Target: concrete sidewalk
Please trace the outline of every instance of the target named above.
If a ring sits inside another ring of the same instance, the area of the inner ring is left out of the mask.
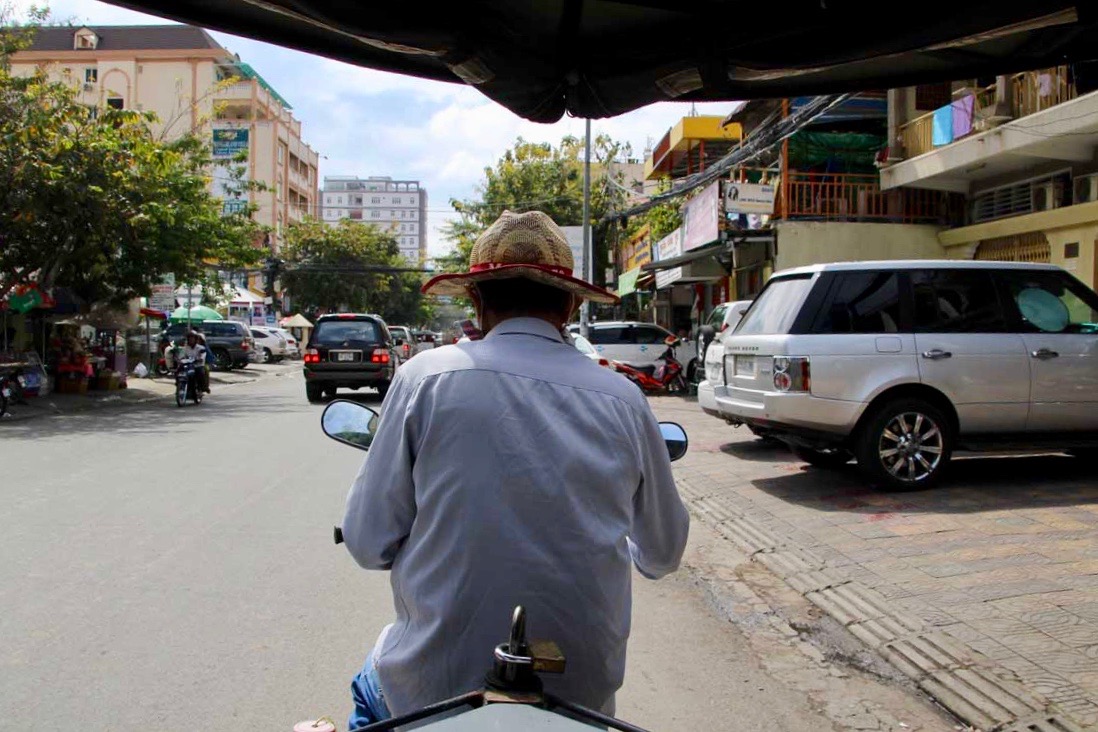
[[[785,447],[762,441],[702,413],[694,401],[667,397],[651,399],[658,417],[682,423],[690,435],[690,454],[674,466],[680,492],[695,516],[829,615],[967,723],[979,729],[1076,730],[1098,724],[1098,481],[1082,462],[1065,457],[983,458],[958,461],[947,483],[935,490],[898,494],[881,493],[866,486],[852,465],[837,471],[814,470],[795,460]]]
[[[53,392],[44,397],[32,397],[27,399],[25,404],[11,404],[7,415],[0,419],[0,424],[40,417],[69,414],[104,408],[143,404],[161,399],[170,399],[174,397],[174,380],[168,377],[136,378],[131,374],[127,381],[127,388],[114,391],[90,391],[85,394],[65,394]],[[215,371],[211,373],[211,387],[248,384],[262,378],[290,373],[300,367],[291,361],[278,364],[252,364],[246,369],[225,372]]]

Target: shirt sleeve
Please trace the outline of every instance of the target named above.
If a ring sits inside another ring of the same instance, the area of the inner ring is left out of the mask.
[[[362,567],[369,569],[389,569],[405,539],[409,535],[416,513],[414,488],[412,473],[415,457],[415,449],[410,434],[409,414],[412,408],[412,387],[398,370],[387,395],[378,428],[365,461],[348,494],[342,526],[344,541],[349,552]]]
[[[646,408],[640,416],[640,456],[642,473],[641,482],[634,496],[632,531],[629,541],[629,550],[635,566],[642,575],[650,579],[657,579],[677,569],[686,546],[689,527],[689,515],[679,496],[673,477],[669,455],[655,416]]]

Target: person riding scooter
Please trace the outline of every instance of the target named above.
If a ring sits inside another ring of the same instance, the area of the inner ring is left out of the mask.
[[[560,333],[583,299],[613,303],[616,295],[572,277],[573,259],[565,234],[545,213],[505,213],[474,244],[467,273],[437,275],[422,288],[429,294],[468,296],[473,301],[484,338],[424,352],[401,367],[390,387],[369,455],[348,496],[341,531],[347,548],[361,567],[391,571],[397,620],[381,633],[351,686],[355,709],[348,722],[351,729],[480,688],[493,662],[483,649],[493,647],[516,606],[535,608],[538,633],[556,640],[568,661],[568,674],[545,681],[547,691],[611,715],[623,678],[631,612],[631,564],[646,577],[656,579],[677,569],[686,543],[689,517],[677,493],[660,428],[641,391],[564,342]]]
[[[200,340],[200,335],[193,330],[187,333],[186,342],[181,352],[181,357],[194,360],[196,371],[195,371],[199,389],[208,394],[210,393],[208,372],[206,364],[206,357],[207,351],[206,347]]]

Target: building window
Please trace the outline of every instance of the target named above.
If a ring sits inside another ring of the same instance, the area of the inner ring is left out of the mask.
[[[98,72],[97,68],[86,68],[84,73],[85,79],[85,83],[96,83],[98,79]]]
[[[382,202],[381,201],[380,197],[374,196],[376,197],[371,197],[371,204],[379,204]]]
[[[371,212],[371,217],[374,218],[380,218],[380,211],[375,210]]]
[[[398,205],[402,203],[402,201],[401,197],[395,197],[391,200],[394,205]]]
[[[277,157],[278,163],[283,163],[284,159],[284,147],[280,145],[277,150]]]
[[[342,196],[338,196],[340,197],[337,197],[337,203],[341,205],[343,203]]]
[[[121,110],[124,108],[124,100],[120,97],[108,97],[106,101],[107,106],[114,109]]]

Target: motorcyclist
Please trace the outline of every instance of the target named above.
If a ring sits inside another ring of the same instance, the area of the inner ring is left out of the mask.
[[[397,620],[381,633],[351,687],[356,708],[348,723],[353,728],[482,687],[493,647],[516,604],[528,607],[532,635],[555,639],[567,658],[568,673],[545,681],[547,691],[612,714],[615,693],[622,683],[631,611],[631,563],[646,577],[657,578],[677,569],[687,539],[688,515],[677,493],[659,426],[639,389],[562,341],[561,331],[583,299],[614,303],[615,295],[572,277],[573,260],[565,235],[545,213],[505,213],[475,242],[468,273],[436,275],[423,289],[433,294],[470,296],[485,338],[425,352],[401,367],[392,383],[369,455],[349,493],[342,528],[347,548],[363,568],[391,570]]]
[[[206,347],[200,340],[200,335],[194,331],[190,331],[187,335],[185,344],[182,349],[181,357],[185,359],[193,359],[197,384],[197,388],[206,393],[210,393],[208,373],[206,367]]]

